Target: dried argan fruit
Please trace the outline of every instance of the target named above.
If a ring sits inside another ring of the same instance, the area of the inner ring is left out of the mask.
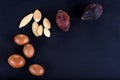
[[[50,29],[51,28],[51,24],[49,20],[46,18],[43,19],[43,24],[45,28]]]
[[[92,3],[88,5],[85,10],[81,18],[83,20],[95,20],[99,18],[102,14],[103,12],[103,8],[101,4],[96,3]]]
[[[33,22],[32,27],[32,31],[35,36],[38,37],[37,30],[37,29],[39,25],[37,22]]]
[[[37,32],[38,36],[42,36],[43,32],[43,26],[41,25],[39,25],[37,29]]]
[[[32,20],[33,14],[34,13],[31,13],[29,14],[22,19],[19,25],[19,28],[21,28],[25,26]]]
[[[50,31],[48,30],[50,29],[44,28],[44,34],[46,37],[50,37],[51,35]]]
[[[56,22],[59,28],[65,32],[69,31],[70,25],[70,18],[68,14],[64,11],[62,10],[58,10],[58,11],[56,15]]]
[[[42,13],[37,9],[34,11],[33,18],[36,22],[39,22],[40,21],[42,17]]]

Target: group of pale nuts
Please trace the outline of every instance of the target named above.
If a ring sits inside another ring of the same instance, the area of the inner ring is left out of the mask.
[[[37,37],[44,35],[43,34],[43,32],[46,37],[50,37],[51,36],[50,27],[51,29],[51,24],[48,18],[45,17],[43,20],[43,24],[38,25],[40,24],[39,23],[42,18],[42,14],[40,10],[37,9],[33,12],[35,13],[31,13],[26,16],[22,19],[20,23],[19,28],[22,28],[28,24],[32,19],[33,17],[34,21],[32,24],[32,30],[33,34]]]
[[[22,46],[24,46],[23,49],[24,56],[28,58],[32,58],[34,55],[35,51],[33,45],[29,43],[30,41],[30,39],[28,38],[29,37],[23,34],[19,34],[14,37],[14,41],[17,45]],[[24,58],[24,57],[19,54],[15,54],[11,55],[8,59],[8,62],[11,67],[16,68],[20,68],[24,66],[26,62]],[[29,66],[29,72],[33,75],[38,76],[42,76],[44,74],[45,70],[44,69],[41,65],[37,64],[33,64]]]

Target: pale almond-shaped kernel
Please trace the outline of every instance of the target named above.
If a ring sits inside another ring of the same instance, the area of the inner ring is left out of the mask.
[[[41,20],[42,16],[41,10],[40,12],[37,8],[34,12],[33,17],[33,19],[37,22],[39,22]]]
[[[44,34],[46,37],[50,37],[51,35],[50,30],[46,28],[44,28]]]
[[[37,32],[38,36],[42,36],[43,32],[43,26],[41,25],[39,25],[37,29]]]
[[[31,13],[29,14],[22,19],[19,25],[19,28],[21,28],[25,26],[32,20],[33,14],[34,13]]]
[[[32,31],[35,36],[38,37],[37,31],[39,24],[37,22],[33,22],[32,27]]]
[[[43,24],[45,28],[50,29],[51,28],[51,24],[49,20],[47,19],[49,18],[44,18],[43,20]]]

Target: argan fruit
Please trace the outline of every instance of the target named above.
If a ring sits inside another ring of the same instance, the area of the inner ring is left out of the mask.
[[[70,18],[68,14],[64,11],[62,10],[58,10],[58,11],[56,15],[56,21],[57,25],[61,30],[65,32],[69,31],[70,25]]]
[[[103,8],[101,4],[96,3],[92,3],[88,5],[85,10],[81,18],[81,20],[96,20],[101,17],[101,16],[103,13]]]

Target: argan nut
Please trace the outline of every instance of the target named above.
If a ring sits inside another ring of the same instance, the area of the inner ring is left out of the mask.
[[[37,32],[38,36],[42,36],[43,32],[43,26],[41,25],[39,25],[37,29]]]
[[[100,18],[100,16],[101,16],[103,12],[103,8],[101,4],[97,3],[92,3],[88,5],[85,10],[81,18],[81,20],[98,20],[96,19]]]
[[[33,18],[36,22],[39,22],[41,20],[42,16],[41,12],[37,9],[37,10],[34,11]]]
[[[37,29],[38,29],[39,24],[37,22],[33,22],[32,27],[32,31],[35,36],[38,37]]]
[[[33,45],[29,44],[25,44],[27,45],[24,45],[23,50],[24,55],[28,58],[32,58],[34,55],[34,49]]]
[[[51,35],[50,30],[46,28],[44,28],[44,35],[49,38]]]
[[[18,45],[24,45],[28,43],[30,41],[27,35],[23,34],[19,34],[14,37],[14,42]]]
[[[21,55],[17,54],[15,54],[11,55],[8,59],[8,62],[11,67],[16,68],[20,68],[24,66],[25,64],[25,60]]]
[[[37,76],[42,76],[45,72],[44,68],[40,65],[38,64],[33,64],[29,66],[29,71],[32,75]]]
[[[46,18],[43,19],[43,24],[45,28],[50,29],[51,28],[51,24],[49,20]]]
[[[58,11],[56,15],[56,21],[57,25],[61,30],[65,32],[69,31],[70,25],[70,18],[68,14],[64,11],[62,10],[58,10]]]

